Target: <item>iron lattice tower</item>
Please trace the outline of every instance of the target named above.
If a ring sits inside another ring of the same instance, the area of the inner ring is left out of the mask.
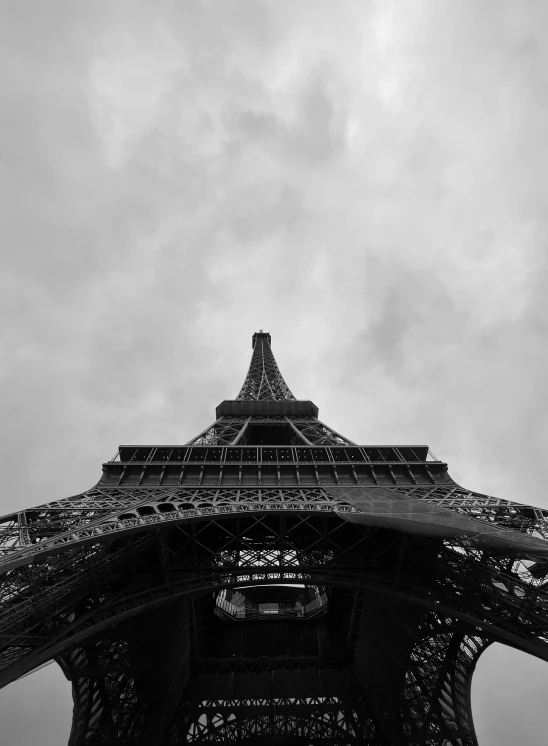
[[[385,744],[465,746],[476,744],[470,706],[471,676],[480,653],[494,640],[548,660],[548,511],[472,492],[457,485],[425,446],[358,446],[320,422],[314,403],[295,399],[278,370],[266,332],[254,334],[251,366],[238,398],[220,403],[214,424],[184,446],[121,446],[96,486],[82,494],[1,518],[2,622],[0,637],[0,685],[5,685],[54,657],[72,683],[74,707],[70,746],[205,744]]]

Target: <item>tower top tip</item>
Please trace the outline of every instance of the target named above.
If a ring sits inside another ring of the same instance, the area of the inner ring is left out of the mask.
[[[256,343],[257,339],[266,339],[269,345],[271,344],[271,337],[270,333],[266,332],[263,332],[263,330],[259,330],[259,332],[255,332],[253,335],[252,340],[252,348],[254,348]]]

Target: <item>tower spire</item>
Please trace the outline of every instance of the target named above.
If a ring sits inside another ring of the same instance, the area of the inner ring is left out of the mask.
[[[261,330],[253,334],[252,343],[253,351],[250,366],[242,387],[236,399],[223,401],[216,408],[216,421],[185,445],[234,445],[276,443],[280,445],[286,443],[306,445],[356,445],[351,441],[318,420],[318,408],[312,401],[296,399],[286,383],[279,369],[271,349],[271,335]],[[267,427],[268,433],[262,431]]]
[[[236,400],[254,400],[258,401],[271,400],[297,401],[287,385],[279,369],[271,348],[271,335],[261,330],[253,334],[252,342],[253,352],[249,369],[245,380]]]

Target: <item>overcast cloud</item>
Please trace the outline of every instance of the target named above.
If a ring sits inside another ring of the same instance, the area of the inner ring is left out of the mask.
[[[547,342],[548,5],[542,0],[380,0],[216,0],[15,0],[0,0],[1,380],[2,513],[78,493],[94,484],[119,443],[183,443],[211,422],[218,402],[236,395],[248,366],[253,331],[270,330],[278,363],[295,396],[316,401],[322,420],[359,443],[428,443],[464,487],[548,508],[543,479],[548,428]],[[544,745],[548,666],[496,645],[481,659],[473,688],[474,714],[482,746]],[[58,746],[68,739],[71,691],[54,665],[5,689],[0,697],[1,746]]]

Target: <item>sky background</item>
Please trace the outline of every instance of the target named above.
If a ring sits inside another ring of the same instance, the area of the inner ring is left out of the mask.
[[[548,429],[547,175],[548,171],[548,4],[542,0],[381,0],[178,0],[0,0],[0,348],[0,457],[3,483],[0,511],[4,513],[78,493],[92,486],[120,443],[183,443],[212,422],[216,404],[237,394],[248,367],[253,331],[270,330],[278,363],[294,395],[316,402],[322,420],[360,444],[428,443],[458,483],[478,491],[548,508],[543,479]],[[481,658],[471,691],[480,746],[545,746],[548,665],[496,644]],[[68,740],[71,691],[55,664],[4,689],[0,697],[0,746],[59,746]]]

